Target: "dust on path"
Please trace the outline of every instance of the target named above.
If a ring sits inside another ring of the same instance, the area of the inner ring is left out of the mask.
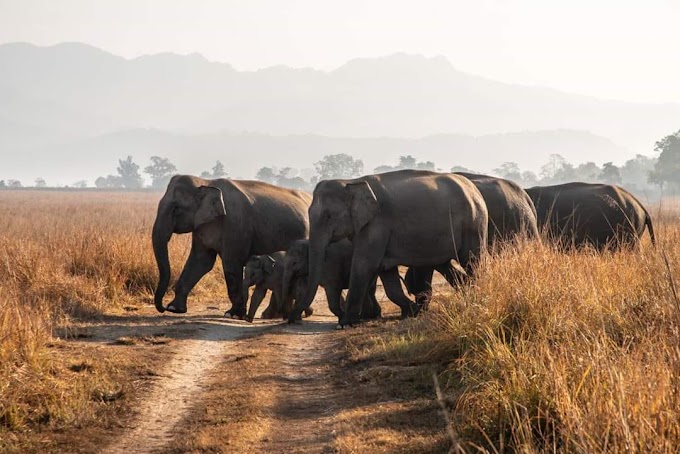
[[[192,320],[189,324],[174,323],[181,326],[192,325],[194,335],[172,345],[178,349],[171,360],[160,373],[160,378],[140,404],[137,416],[129,423],[127,432],[114,444],[102,451],[106,453],[146,453],[161,452],[174,438],[173,427],[185,417],[188,411],[200,396],[206,376],[223,358],[231,353],[232,348],[231,341],[263,331],[273,325],[265,323],[253,325],[231,322],[226,319],[208,318]],[[159,324],[156,328],[164,326]]]

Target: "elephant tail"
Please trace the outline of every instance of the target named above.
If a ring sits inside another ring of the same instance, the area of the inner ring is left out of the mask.
[[[649,232],[650,238],[653,246],[656,246],[656,240],[652,221],[651,217],[649,213],[646,208],[643,207],[643,208],[645,215],[645,225]]]

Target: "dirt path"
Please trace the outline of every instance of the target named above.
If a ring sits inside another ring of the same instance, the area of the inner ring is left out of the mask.
[[[277,337],[277,348],[281,359],[278,370],[279,378],[274,384],[272,391],[276,398],[268,423],[270,428],[268,436],[261,440],[255,452],[330,453],[335,452],[334,421],[339,408],[338,397],[330,372],[333,367],[338,343],[335,335],[335,321],[315,319],[304,324],[284,329]]]
[[[336,320],[325,308],[325,299],[319,295],[315,315],[301,324],[291,326],[284,323],[258,321],[254,324],[229,320],[215,314],[215,308],[208,306],[197,310],[194,315],[185,317],[145,315],[123,317],[86,328],[88,332],[95,333],[89,341],[111,344],[130,337],[148,342],[160,337],[173,339],[162,348],[168,359],[154,370],[156,376],[138,396],[138,401],[133,406],[136,417],[126,422],[122,434],[101,452],[113,453],[201,452],[205,451],[226,452],[243,451],[258,453],[284,452],[299,453],[337,453],[339,444],[346,445],[348,416],[354,411],[361,417],[366,399],[380,403],[384,396],[360,383],[340,364],[346,355],[344,342],[348,333],[336,330]],[[388,313],[397,311],[388,305]]]
[[[150,392],[140,404],[137,417],[129,423],[127,433],[114,444],[103,451],[107,453],[124,453],[161,452],[174,438],[173,427],[184,419],[188,411],[199,397],[204,385],[204,379],[219,362],[232,353],[232,341],[264,331],[272,326],[271,324],[246,325],[242,323],[235,323],[225,319],[205,318],[191,321],[187,323],[176,322],[171,325],[158,325],[156,329],[165,327],[167,332],[179,325],[195,335],[181,341],[181,345],[175,344],[178,349],[170,362],[159,374],[160,378]],[[120,328],[108,333],[113,336],[122,332]]]

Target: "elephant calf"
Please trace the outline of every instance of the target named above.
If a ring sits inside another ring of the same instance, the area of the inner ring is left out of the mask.
[[[252,322],[257,311],[268,290],[271,291],[270,304],[261,316],[265,319],[287,318],[293,307],[292,297],[284,296],[282,291],[283,286],[285,250],[268,254],[252,256],[248,261],[244,269],[244,279],[243,283],[244,301],[248,301],[248,289],[254,285],[255,289],[252,295],[246,320]],[[311,315],[312,310],[304,311],[307,316]]]
[[[353,249],[351,241],[346,239],[330,244],[327,248],[321,272],[321,278],[319,285],[324,288],[327,298],[329,308],[334,315],[341,319],[346,309],[344,300],[342,296],[342,290],[349,288],[350,273]],[[308,283],[309,267],[309,240],[296,240],[289,248],[284,258],[284,276],[283,283],[285,296],[289,292],[301,287],[306,288]],[[363,302],[361,314],[362,319],[372,319],[381,317],[381,308],[375,297],[375,280]],[[296,305],[299,304],[300,298],[296,298]]]

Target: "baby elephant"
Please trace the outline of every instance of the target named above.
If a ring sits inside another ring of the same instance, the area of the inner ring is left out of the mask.
[[[327,298],[329,308],[334,315],[341,318],[345,310],[345,302],[342,296],[342,290],[348,288],[352,258],[353,247],[351,241],[345,239],[331,244],[326,249],[321,276],[320,285],[324,288]],[[284,258],[284,272],[283,287],[290,292],[296,292],[295,287],[300,287],[300,281],[304,282],[303,287],[306,287],[307,279],[309,272],[309,240],[297,240],[291,244]],[[372,319],[381,317],[381,308],[375,297],[375,279],[363,303],[361,315],[362,319]]]
[[[280,251],[267,255],[252,256],[245,265],[243,286],[244,296],[244,302],[248,300],[248,288],[255,285],[255,289],[252,295],[246,320],[252,322],[257,311],[268,290],[272,292],[269,305],[262,315],[263,319],[287,318],[293,307],[293,295],[289,296],[287,301],[282,300],[283,266],[286,251]],[[307,316],[311,315],[312,311],[310,310],[305,312]]]

